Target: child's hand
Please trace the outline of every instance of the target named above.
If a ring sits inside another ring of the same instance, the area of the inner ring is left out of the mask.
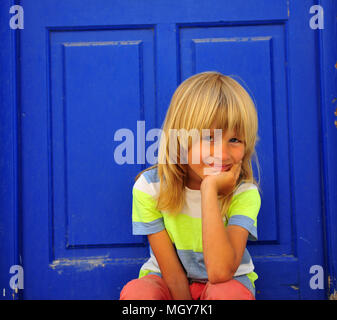
[[[229,171],[227,171],[221,172],[215,175],[209,175],[204,178],[201,184],[201,191],[211,186],[216,188],[218,194],[226,195],[233,191],[235,187],[241,171],[241,167],[242,161],[239,162],[234,164]]]

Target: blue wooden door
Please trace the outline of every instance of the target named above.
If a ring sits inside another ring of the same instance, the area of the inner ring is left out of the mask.
[[[309,27],[311,1],[262,0],[258,1],[174,1],[23,0],[25,29],[20,30],[20,66],[21,174],[22,262],[25,273],[24,299],[117,299],[123,284],[138,276],[138,271],[148,254],[147,238],[131,235],[131,190],[136,174],[148,165],[141,152],[137,155],[137,121],[145,121],[145,131],[160,127],[175,88],[186,78],[201,71],[216,70],[235,77],[250,91],[256,102],[260,121],[258,152],[261,170],[262,206],[258,221],[259,242],[248,244],[260,279],[256,281],[258,299],[315,299],[324,297],[324,291],[310,289],[310,266],[316,265],[324,266],[318,122],[318,84],[315,78],[315,31]],[[121,165],[116,162],[114,152],[121,142],[114,139],[116,131],[122,127],[135,133],[134,163]]]

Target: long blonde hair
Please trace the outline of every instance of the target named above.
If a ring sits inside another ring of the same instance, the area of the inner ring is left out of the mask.
[[[136,180],[144,172],[158,166],[158,174],[160,181],[160,190],[157,200],[157,209],[166,211],[175,214],[182,210],[185,200],[185,191],[188,164],[181,163],[180,154],[181,140],[177,136],[177,156],[179,160],[175,163],[171,163],[169,153],[170,138],[169,129],[197,130],[208,129],[214,124],[216,129],[229,130],[234,130],[243,140],[245,144],[245,154],[242,160],[241,172],[235,188],[228,196],[218,196],[220,203],[220,209],[222,216],[226,216],[233,194],[241,182],[250,182],[258,185],[253,176],[252,161],[252,156],[255,156],[258,170],[259,170],[255,147],[257,141],[258,119],[254,103],[245,89],[236,81],[232,78],[216,71],[208,71],[191,76],[180,84],[173,95],[162,128],[162,135],[159,146],[158,163],[151,167],[144,170],[137,175]],[[191,148],[191,137],[189,137],[188,148]]]

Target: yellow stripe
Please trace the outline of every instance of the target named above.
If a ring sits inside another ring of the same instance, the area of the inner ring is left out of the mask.
[[[254,288],[255,288],[255,286],[254,282],[258,279],[258,275],[253,271],[249,273],[248,272],[247,276],[251,282]]]
[[[175,245],[178,250],[192,250],[196,252],[202,252],[202,222],[200,218],[194,218],[182,213],[175,215],[171,215],[163,212],[164,223],[168,233],[171,239],[174,239]]]
[[[257,227],[257,217],[261,204],[261,199],[259,193],[257,189],[251,189],[234,196],[231,202],[228,212],[228,219],[233,215],[244,215],[254,220],[254,226]]]
[[[156,209],[156,202],[154,198],[152,196],[137,189],[133,188],[133,196],[132,217],[132,221],[135,222],[142,222],[146,223],[151,222],[162,217],[162,215],[160,211]]]

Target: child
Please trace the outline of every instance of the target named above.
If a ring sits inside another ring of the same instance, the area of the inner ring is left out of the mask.
[[[246,248],[247,239],[257,240],[257,217],[260,207],[260,196],[253,176],[251,158],[255,153],[255,146],[257,139],[257,115],[254,104],[249,95],[238,82],[218,72],[209,71],[193,75],[180,84],[173,96],[165,119],[159,148],[158,163],[137,175],[133,190],[133,235],[147,235],[150,246],[150,259],[140,268],[139,278],[129,282],[121,289],[120,300],[198,300],[227,300],[234,299],[255,300],[254,282],[257,278],[251,258]],[[183,128],[192,134],[185,139],[183,130],[176,137],[176,144],[173,140],[172,133]]]

